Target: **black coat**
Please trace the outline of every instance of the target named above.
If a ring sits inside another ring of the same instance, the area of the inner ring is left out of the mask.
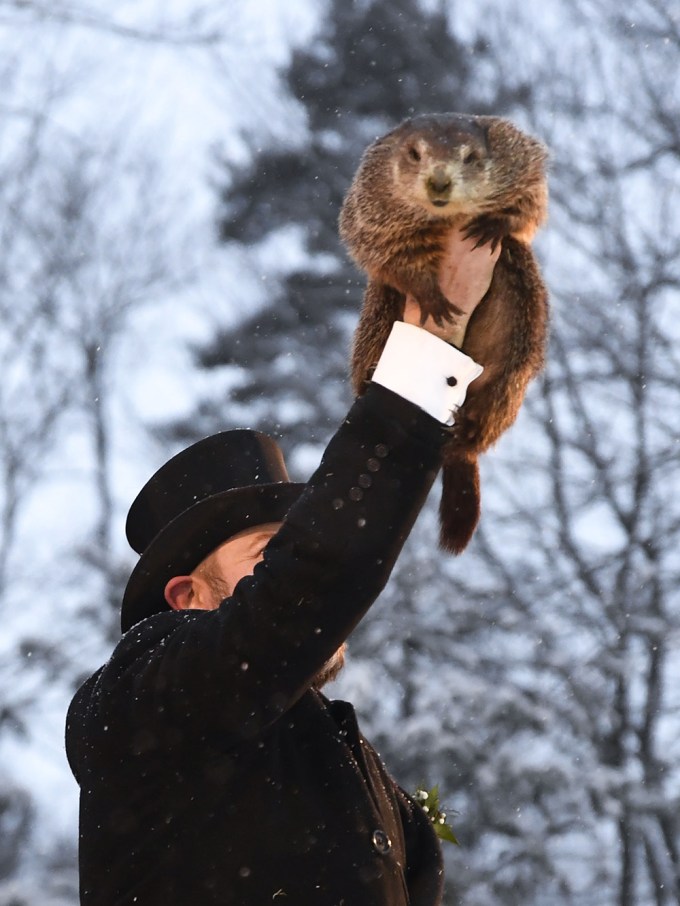
[[[311,687],[313,677],[349,634],[382,589],[438,469],[444,432],[429,415],[375,384],[354,406],[328,447],[321,464],[255,570],[216,611],[164,612],[141,622],[125,635],[109,660],[75,695],[67,719],[67,754],[81,789],[80,847],[81,901],[86,906],[223,906],[263,906],[272,902],[300,906],[433,906],[441,901],[442,874],[439,844],[425,813],[390,779],[376,753],[361,736],[350,704],[329,701]]]

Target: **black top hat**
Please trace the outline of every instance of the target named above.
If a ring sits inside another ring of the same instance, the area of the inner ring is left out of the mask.
[[[261,433],[250,430],[233,430],[207,437],[179,453],[159,469],[145,485],[132,504],[127,518],[126,532],[129,543],[141,556],[129,579],[122,602],[121,625],[124,632],[141,619],[169,608],[164,596],[165,585],[172,576],[188,574],[213,550],[233,535],[249,527],[281,520],[306,485],[290,483],[281,451],[273,439]]]

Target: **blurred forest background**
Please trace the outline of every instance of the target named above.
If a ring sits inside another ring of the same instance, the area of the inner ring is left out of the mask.
[[[352,699],[387,764],[405,787],[438,783],[462,846],[447,848],[447,904],[478,906],[669,906],[680,901],[680,7],[669,0],[477,0],[253,0],[187,0],[107,3],[101,0],[0,0],[0,906],[76,906],[77,789],[62,754],[64,711],[75,687],[106,658],[118,635],[118,602],[134,557],[124,542],[123,519],[137,488],[179,446],[216,430],[248,424],[279,436],[295,479],[306,479],[348,404],[347,355],[363,287],[336,238],[338,208],[365,145],[411,113],[451,110],[504,115],[543,139],[551,149],[551,217],[536,246],[554,302],[549,365],[531,390],[519,422],[483,462],[484,514],[474,542],[459,559],[436,551],[435,492],[385,593],[352,639],[350,663],[331,694]]]

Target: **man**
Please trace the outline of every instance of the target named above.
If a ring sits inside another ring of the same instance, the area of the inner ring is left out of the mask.
[[[126,588],[122,610],[123,637],[109,661],[76,694],[67,719],[67,754],[81,789],[80,849],[81,901],[85,906],[188,906],[290,904],[298,906],[433,906],[441,901],[442,877],[439,845],[426,814],[394,782],[358,728],[351,705],[327,700],[318,689],[340,668],[345,640],[381,591],[437,473],[447,426],[481,368],[451,344],[462,345],[466,323],[488,288],[498,255],[455,234],[451,237],[440,275],[441,290],[466,314],[440,328],[428,321],[421,328],[418,302],[409,298],[367,387],[331,441],[316,472],[305,486],[289,483],[279,450],[271,439],[251,431],[226,432],[199,442],[165,464],[139,493],[128,516],[128,540],[141,555]]]

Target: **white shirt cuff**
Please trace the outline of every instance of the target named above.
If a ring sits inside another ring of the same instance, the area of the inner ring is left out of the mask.
[[[455,412],[464,402],[469,383],[482,373],[483,367],[459,350],[427,331],[409,323],[395,321],[376,368],[372,380],[415,404],[442,423],[451,426],[455,421]]]

